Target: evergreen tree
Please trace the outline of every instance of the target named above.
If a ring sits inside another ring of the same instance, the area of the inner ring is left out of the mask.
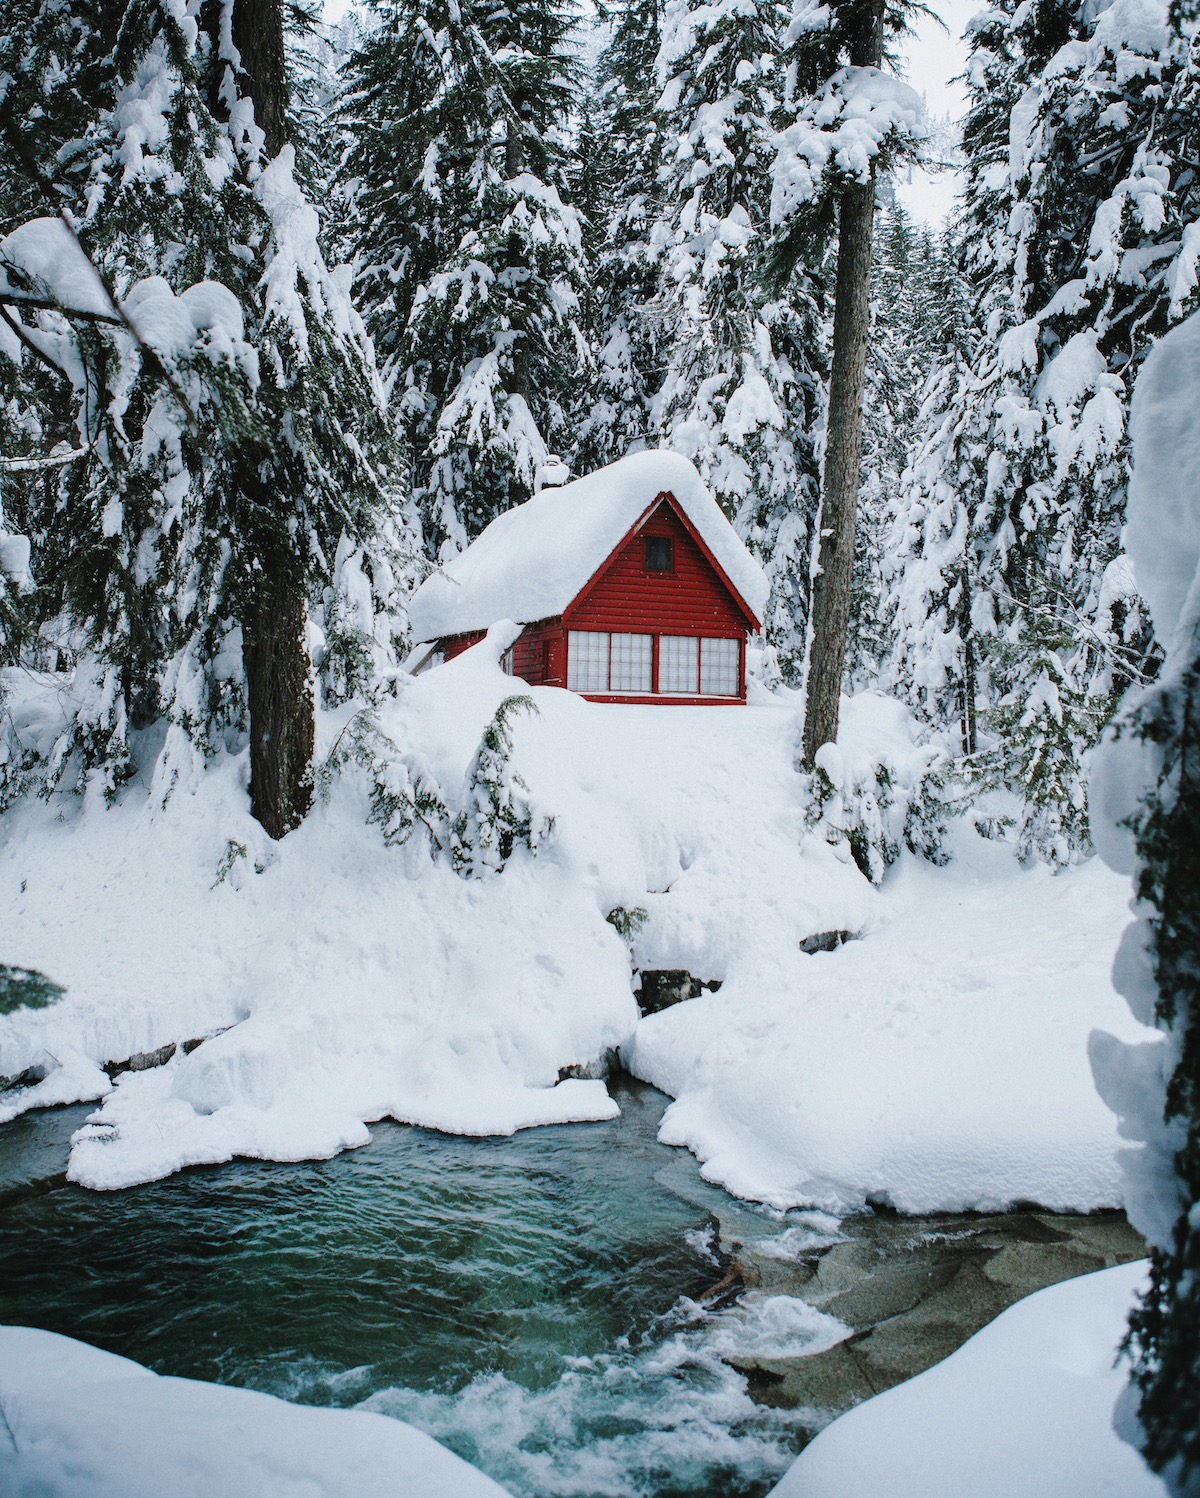
[[[836,740],[851,607],[861,467],[863,401],[870,316],[870,276],[877,173],[911,145],[920,129],[924,106],[911,88],[881,71],[888,38],[904,26],[904,7],[879,0],[853,0],[830,7],[796,0],[791,25],[786,121],[775,139],[771,220],[777,234],[777,263],[794,262],[837,213],[837,262],[820,513],[820,542],[813,576],[812,643],[805,684],[804,764],[812,771],[819,748]]]
[[[655,70],[661,41],[661,0],[623,0],[610,43],[602,50],[597,67],[597,103],[586,111],[582,140],[581,200],[591,267],[587,323],[594,354],[594,381],[581,408],[577,469],[585,473],[652,442],[650,407],[661,380],[662,317],[657,306],[657,263],[651,240],[661,211],[658,182],[663,148],[662,119],[655,107],[660,91]]]
[[[106,291],[91,277],[94,305],[85,309],[48,282],[44,307],[18,295],[5,310],[22,324],[26,344],[69,379],[83,451],[34,514],[35,570],[52,611],[79,647],[74,692],[81,705],[45,769],[50,782],[70,763],[111,790],[132,767],[129,730],[165,713],[174,724],[159,781],[168,794],[181,741],[211,752],[250,720],[252,806],[269,833],[279,837],[302,816],[310,797],[313,715],[306,644],[307,600],[329,573],[342,534],[363,538],[375,532],[381,482],[372,459],[387,458],[381,398],[363,331],[320,253],[317,217],[299,189],[285,132],[287,96],[281,12],[275,0],[187,5],[131,0],[122,13],[115,46],[102,56],[88,127],[57,158],[57,178],[36,162],[11,162],[36,176],[45,200],[68,205],[80,242],[53,218],[25,226],[36,240],[50,224],[75,257],[89,253]],[[18,155],[35,135],[30,116],[10,118],[10,147]],[[57,26],[56,4],[46,4],[45,23]]]
[[[352,138],[345,168],[356,184],[352,233],[359,260],[358,294],[386,367],[410,458],[413,489],[428,541],[436,551],[461,548],[501,510],[526,498],[550,447],[571,450],[571,411],[589,380],[589,352],[581,324],[580,291],[584,278],[581,226],[568,200],[567,126],[579,75],[569,44],[575,20],[572,5],[492,0],[380,0],[378,23],[350,62],[343,125]]]
[[[803,666],[813,519],[816,503],[815,431],[820,416],[823,331],[818,295],[804,263],[796,262],[773,290],[768,287],[766,260],[774,120],[784,79],[779,59],[784,12],[776,0],[721,0],[715,4],[668,0],[658,65],[665,146],[660,188],[664,211],[654,233],[664,375],[651,412],[659,443],[691,457],[742,537],[763,563],[772,582],[765,629],[786,679],[795,683]]]
[[[1143,609],[1127,597],[1115,614],[1110,604],[1124,512],[1129,383],[1152,341],[1193,304],[1200,195],[1191,166],[1198,142],[1195,59],[1187,44],[1169,39],[1166,17],[1118,2],[1097,17],[1045,1],[1035,7],[995,8],[975,31],[970,79],[974,104],[967,122],[968,186],[960,232],[977,310],[967,375],[941,384],[950,404],[928,411],[932,430],[917,466],[910,528],[919,529],[931,503],[945,514],[947,492],[962,512],[940,587],[923,556],[915,558],[918,588],[960,596],[947,651],[964,671],[970,653],[992,738],[980,766],[987,778],[1016,788],[1025,802],[1021,846],[1059,863],[1087,843],[1082,763],[1119,690],[1142,669],[1147,640]],[[1055,681],[1056,706],[1047,712],[1049,680]]]
[[[934,299],[942,292],[937,282],[937,252],[928,230],[915,228],[901,206],[894,202],[876,228],[872,262],[871,319],[864,401],[871,420],[865,425],[854,568],[847,644],[846,677],[853,689],[879,685],[890,654],[895,603],[889,579],[888,513],[901,486],[920,409],[921,393],[937,352]]]

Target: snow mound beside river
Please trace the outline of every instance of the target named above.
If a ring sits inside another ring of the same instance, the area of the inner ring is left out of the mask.
[[[43,971],[68,989],[56,1006],[0,1017],[0,1076],[45,1073],[38,1084],[0,1094],[0,1121],[31,1105],[104,1099],[73,1145],[69,1175],[87,1186],[112,1189],[240,1155],[279,1160],[325,1157],[367,1141],[369,1122],[386,1116],[462,1134],[501,1134],[532,1125],[612,1117],[616,1107],[601,1082],[577,1074],[619,1046],[634,1072],[676,1096],[663,1138],[694,1148],[711,1180],[774,1204],[857,1210],[871,1196],[914,1211],[1002,1206],[1018,1198],[1081,1209],[1119,1203],[1115,1122],[1093,1091],[1084,1053],[1093,1026],[1143,1039],[1108,980],[1127,885],[1095,863],[1057,877],[1017,868],[1009,849],[964,834],[951,867],[937,871],[906,857],[878,892],[806,818],[796,701],[787,694],[744,706],[685,708],[590,703],[558,689],[528,689],[499,670],[500,636],[401,686],[379,712],[381,731],[448,794],[463,783],[491,716],[510,693],[527,691],[538,711],[513,716],[514,760],[536,819],[554,819],[535,856],[519,847],[502,871],[466,880],[420,836],[391,848],[369,824],[366,774],[348,767],[299,830],[273,845],[247,813],[245,755],[221,757],[172,785],[128,786],[110,809],[90,798],[21,805],[5,814],[0,852],[0,959]],[[900,704],[868,694],[847,704],[840,752],[847,767],[885,752],[902,775],[927,759]],[[682,969],[722,988],[638,1023],[627,935],[639,969]],[[168,1065],[109,1078],[103,1065],[179,1044]],[[52,691],[14,681],[12,707],[35,723]],[[807,937],[840,930],[860,936],[834,953],[804,954]],[[323,753],[340,739],[351,711],[318,715]]]
[[[23,1327],[0,1327],[0,1403],[4,1434],[0,1493],[60,1498],[211,1498],[215,1494],[261,1494],[276,1498],[499,1498],[506,1490],[427,1436],[394,1418],[367,1412],[301,1407],[259,1392],[155,1374],[137,1363],[54,1333]]]
[[[1167,1498],[1168,1488],[1113,1428],[1114,1410],[1127,1385],[1127,1367],[1116,1358],[1130,1308],[1147,1272],[1143,1261],[1076,1278],[1041,1291],[1011,1307],[940,1364],[848,1412],[816,1436],[772,1493],[772,1498],[856,1498],[884,1494],[892,1498]]]

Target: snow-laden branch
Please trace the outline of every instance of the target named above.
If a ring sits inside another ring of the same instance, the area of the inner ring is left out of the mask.
[[[61,466],[87,456],[91,448],[86,447],[62,453],[38,457],[8,457],[0,456],[0,471],[9,472],[33,472]]]
[[[850,182],[867,183],[874,163],[914,149],[926,137],[925,112],[920,96],[904,82],[873,67],[845,67],[835,74],[818,94],[802,104],[797,119],[778,134],[772,178],[771,224],[776,228],[786,223],[799,207],[816,199],[825,185]]]

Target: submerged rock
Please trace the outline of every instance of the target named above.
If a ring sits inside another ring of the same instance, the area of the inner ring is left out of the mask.
[[[753,1396],[767,1403],[791,1408],[810,1407],[830,1417],[927,1369],[944,1358],[1016,1301],[1048,1285],[1145,1256],[1145,1244],[1120,1211],[1071,1216],[1034,1209],[1001,1214],[907,1217],[884,1211],[842,1221],[837,1241],[808,1243],[799,1235],[793,1257],[774,1251],[788,1236],[732,1244],[748,1286],[804,1300],[853,1328],[852,1336],[815,1356],[794,1359],[732,1358],[733,1365],[749,1377]]]

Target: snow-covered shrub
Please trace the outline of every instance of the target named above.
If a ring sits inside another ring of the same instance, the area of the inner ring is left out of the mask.
[[[454,821],[437,780],[417,756],[405,752],[383,729],[377,709],[370,705],[353,714],[317,773],[318,789],[327,796],[334,779],[351,762],[365,770],[369,781],[369,823],[379,827],[385,844],[392,846],[407,844],[414,834],[425,833],[432,852],[450,852],[454,845]]]
[[[1127,701],[1114,734],[1100,747],[1093,787],[1094,835],[1106,862],[1136,879],[1136,922],[1125,932],[1113,976],[1137,1018],[1166,1032],[1164,1043],[1128,1046],[1100,1033],[1091,1038],[1092,1063],[1099,1091],[1121,1118],[1121,1134],[1141,1147],[1125,1152],[1127,1210],[1151,1246],[1151,1284],[1129,1323],[1140,1428],[1136,1435],[1150,1463],[1178,1493],[1200,1493],[1200,511],[1195,503],[1200,476],[1200,315],[1195,315],[1159,343],[1139,377],[1131,415],[1135,454],[1126,537],[1136,576],[1166,655],[1159,681]]]
[[[983,731],[992,741],[975,757],[976,779],[986,787],[1005,786],[1020,796],[1022,805],[1017,838],[1019,856],[1024,863],[1039,860],[1057,868],[1090,853],[1086,784],[1087,753],[1096,742],[1113,705],[1109,694],[1089,690],[1087,680],[1080,680],[1081,654],[1066,641],[1043,639],[1023,642],[1029,656],[1020,667],[1020,685],[1009,691],[996,707],[981,715]]]
[[[529,801],[526,783],[512,765],[512,719],[517,713],[538,711],[529,697],[514,695],[503,700],[485,729],[467,775],[457,809],[421,755],[401,747],[384,729],[377,705],[368,705],[352,715],[318,773],[318,787],[326,796],[337,775],[351,762],[365,771],[369,781],[370,823],[379,827],[388,846],[402,845],[423,834],[433,855],[447,855],[453,868],[466,879],[500,871],[519,845],[535,852],[553,829],[553,819],[537,811]]]
[[[552,830],[554,820],[536,811],[529,801],[527,784],[512,766],[512,717],[521,712],[538,713],[532,698],[516,694],[503,700],[486,729],[467,778],[466,805],[454,822],[454,863],[463,874],[479,876],[502,868],[518,845],[535,852]]]
[[[63,988],[39,972],[0,962],[0,1014],[8,1014],[20,1009],[34,1009],[43,1008],[56,1001],[64,992]]]
[[[937,864],[946,861],[942,848],[946,819],[946,768],[939,749],[930,745],[902,767],[890,754],[878,754],[850,761],[835,744],[825,744],[818,750],[814,772],[803,774],[807,792],[806,824],[821,831],[832,846],[844,842],[861,872],[875,884],[880,884],[886,871],[899,857],[903,846]]]

